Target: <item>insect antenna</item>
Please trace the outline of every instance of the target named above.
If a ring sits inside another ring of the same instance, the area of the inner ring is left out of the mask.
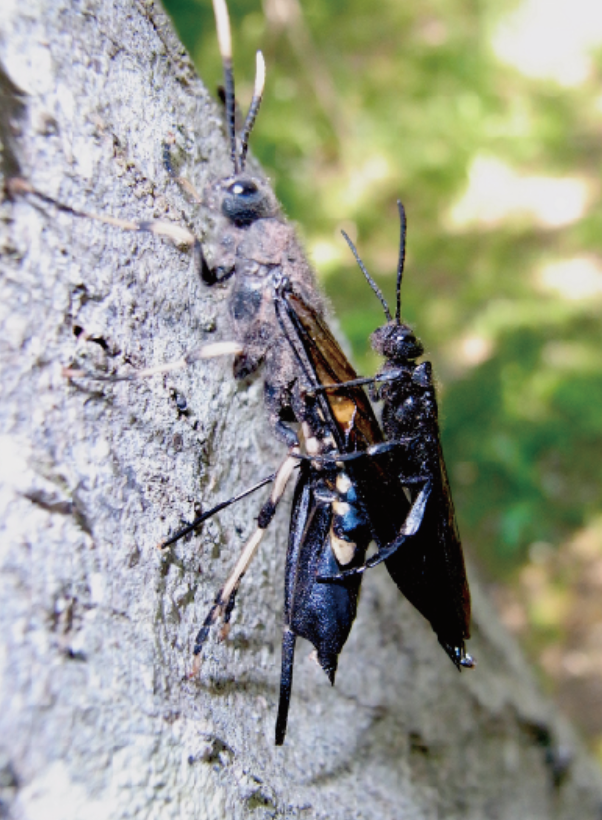
[[[398,264],[397,274],[396,295],[396,323],[399,324],[401,315],[401,285],[405,262],[406,246],[407,220],[405,209],[401,201],[399,199],[397,202],[400,218],[400,244]]]
[[[258,51],[256,57],[256,72],[253,96],[245,122],[241,139],[240,164],[240,170],[244,172],[248,147],[248,140],[253,127],[262,101],[265,82],[265,62],[261,51]]]
[[[235,174],[239,173],[239,163],[236,148],[235,105],[235,92],[232,53],[232,42],[229,16],[225,0],[213,0],[213,5],[216,23],[218,43],[224,69],[225,103],[227,125],[231,156]]]
[[[387,321],[388,322],[392,321],[392,317],[387,303],[381,290],[368,272],[359,256],[355,246],[350,238],[344,230],[340,231],[348,244],[358,264],[368,283],[377,297],[380,301],[383,307]]]

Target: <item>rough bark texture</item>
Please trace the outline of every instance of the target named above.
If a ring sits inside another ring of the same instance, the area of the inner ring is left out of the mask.
[[[332,689],[303,644],[298,654],[289,734],[284,748],[273,747],[287,513],[282,509],[242,588],[229,640],[210,644],[199,680],[188,680],[191,646],[200,621],[251,529],[261,497],[236,505],[164,558],[154,545],[193,513],[196,501],[209,506],[270,472],[283,454],[263,420],[261,383],[235,386],[229,361],[213,361],[184,372],[135,384],[100,385],[66,382],[60,369],[82,353],[91,366],[158,363],[178,357],[201,340],[228,339],[227,287],[207,289],[198,281],[188,254],[160,240],[61,215],[24,198],[0,204],[2,387],[0,458],[1,600],[0,816],[70,820],[131,817],[240,818],[244,817],[417,818],[600,818],[601,779],[573,734],[539,693],[518,652],[473,583],[475,672],[459,675],[437,644],[433,634],[379,569],[366,578],[357,623],[341,658],[337,684]],[[219,110],[198,81],[163,12],[151,2],[32,0],[29,4],[0,5],[1,127],[3,174],[21,172],[40,189],[76,207],[132,218],[170,218],[204,235],[203,215],[169,179],[162,165],[162,142],[171,131],[187,152],[183,171],[200,189],[208,178],[228,172],[228,154]]]

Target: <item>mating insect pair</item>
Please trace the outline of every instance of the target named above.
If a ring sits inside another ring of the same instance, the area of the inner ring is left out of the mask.
[[[194,247],[204,281],[209,285],[231,279],[229,307],[235,341],[193,349],[177,366],[185,366],[199,359],[233,352],[235,377],[244,378],[263,366],[266,407],[275,435],[289,446],[289,453],[275,476],[273,491],[259,513],[257,527],[199,632],[194,649],[198,659],[212,624],[230,617],[239,585],[295,468],[299,467],[287,553],[282,678],[275,742],[284,741],[292,682],[295,637],[307,637],[317,649],[318,659],[333,682],[339,655],[354,620],[362,572],[382,560],[401,590],[429,620],[456,666],[472,665],[463,643],[468,636],[469,602],[463,562],[439,446],[435,398],[427,366],[414,364],[421,346],[399,319],[399,300],[394,331],[382,351],[388,359],[375,392],[384,399],[383,431],[362,386],[373,380],[359,380],[325,325],[323,301],[292,231],[283,221],[276,201],[265,182],[245,173],[246,146],[263,93],[264,63],[258,54],[255,92],[238,151],[234,122],[235,104],[229,25],[225,0],[214,0],[220,48],[224,62],[227,122],[234,174],[210,184],[201,197],[216,226],[214,241],[201,244],[190,231],[166,223],[129,223],[105,217],[94,217],[130,230],[150,231]],[[13,191],[33,194],[76,216],[91,216],[57,203],[22,181],[13,182]],[[169,366],[106,379],[138,378],[174,368]],[[370,541],[375,540],[378,552],[365,562]],[[303,451],[292,423],[299,423],[305,447]],[[98,375],[70,369],[68,376]]]
[[[470,598],[459,537],[439,437],[437,404],[429,362],[417,363],[424,350],[411,329],[400,321],[400,292],[405,254],[405,214],[400,203],[401,239],[397,286],[397,307],[395,319],[348,239],[362,271],[384,305],[387,323],[373,334],[373,346],[387,361],[375,378],[358,378],[321,317],[297,295],[285,279],[275,286],[273,302],[280,327],[298,362],[298,419],[304,434],[306,454],[293,451],[278,474],[281,484],[290,477],[295,459],[301,462],[294,498],[286,564],[281,686],[275,743],[282,744],[285,735],[291,694],[295,638],[306,637],[316,648],[318,661],[333,683],[339,657],[355,617],[362,573],[383,561],[397,586],[430,623],[443,647],[458,669],[475,665],[465,647],[470,625]],[[212,624],[221,616],[228,621],[248,555],[245,550],[244,558],[220,593],[196,640],[195,653],[200,653]],[[271,518],[282,491],[278,487],[259,515],[257,538]],[[382,431],[362,387],[372,383],[374,397],[383,401]],[[374,539],[378,550],[366,561],[367,548]],[[251,538],[248,549],[254,551],[257,542]]]

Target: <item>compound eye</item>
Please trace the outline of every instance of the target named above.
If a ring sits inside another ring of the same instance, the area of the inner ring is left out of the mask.
[[[236,225],[240,227],[248,226],[255,221],[272,215],[269,197],[264,194],[252,179],[239,178],[234,180],[227,186],[221,207],[222,213]]]
[[[243,197],[241,198],[252,197],[258,193],[258,189],[255,183],[250,181],[237,181],[228,186],[227,193],[237,197]]]

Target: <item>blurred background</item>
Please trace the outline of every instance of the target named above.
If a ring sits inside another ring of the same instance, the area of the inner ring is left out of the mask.
[[[599,180],[602,163],[602,5],[589,0],[263,0],[228,0],[233,26],[237,96],[245,111],[252,93],[255,49],[262,48],[268,65],[266,95],[250,145],[271,178],[289,217],[295,220],[353,350],[359,372],[372,374],[379,364],[369,349],[368,335],[384,318],[339,232],[343,227],[356,242],[366,265],[393,304],[399,229],[396,200],[402,198],[409,218],[408,248],[401,314],[415,328],[435,366],[439,382],[444,447],[465,548],[488,585],[504,619],[536,663],[544,686],[579,726],[602,763],[602,215]],[[210,0],[163,0],[210,91],[223,81]]]

